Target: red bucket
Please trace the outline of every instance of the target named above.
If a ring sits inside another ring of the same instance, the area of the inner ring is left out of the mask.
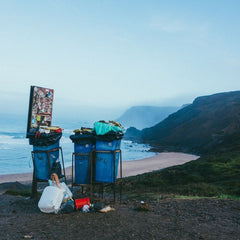
[[[89,205],[90,207],[90,202],[89,198],[82,198],[80,199],[75,199],[75,206],[76,210],[77,210],[81,209],[84,205]]]

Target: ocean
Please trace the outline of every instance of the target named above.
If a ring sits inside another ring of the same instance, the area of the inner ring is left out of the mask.
[[[26,129],[27,123],[25,117],[8,116],[0,119],[0,175],[5,174],[22,173],[33,172],[33,165],[32,161],[31,152],[33,149],[32,145],[29,145],[29,141],[26,137]],[[72,122],[67,120],[59,122],[60,123],[55,126],[59,126],[64,129],[62,138],[60,140],[60,145],[62,148],[63,152],[64,164],[66,168],[72,165],[72,156],[74,145],[70,139],[70,135],[74,134],[72,130],[84,127],[93,127],[93,121],[86,121]],[[157,153],[149,152],[150,146],[146,144],[138,144],[131,141],[123,140],[121,141],[122,159],[123,161],[127,161],[132,160],[141,159],[153,156]]]

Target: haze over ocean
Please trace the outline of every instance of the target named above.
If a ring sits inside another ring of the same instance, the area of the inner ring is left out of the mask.
[[[102,108],[109,112],[126,109],[132,106],[146,105],[155,106],[179,106],[191,102],[197,97],[222,92],[239,90],[240,60],[240,16],[239,12],[240,4],[239,0],[206,1],[173,0],[169,1],[157,0],[142,1],[136,0],[128,1],[98,0],[86,1],[66,0],[30,1],[11,1],[0,1],[0,50],[1,54],[0,63],[0,79],[1,83],[0,96],[0,113],[24,112],[28,103],[29,89],[31,85],[54,89],[54,114],[67,114],[78,111],[82,114],[94,114]]]

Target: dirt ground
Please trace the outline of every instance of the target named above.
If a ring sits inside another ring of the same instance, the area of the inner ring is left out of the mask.
[[[240,201],[208,199],[194,200],[184,200],[167,198],[163,198],[155,202],[149,202],[149,211],[140,211],[136,210],[136,202],[125,200],[120,205],[118,201],[111,204],[115,211],[104,213],[96,212],[84,213],[77,211],[71,213],[47,214],[40,212],[37,206],[38,201],[30,198],[20,197],[2,194],[0,197],[0,239],[6,240],[21,239],[33,239],[37,240],[54,239],[60,240],[73,239],[94,239],[98,240],[105,239],[139,239],[154,239],[158,240],[165,239],[169,240],[176,239],[211,239],[224,240],[229,239],[233,240],[240,239]]]

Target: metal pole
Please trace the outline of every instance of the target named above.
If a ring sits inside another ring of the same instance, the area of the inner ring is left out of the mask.
[[[59,147],[59,148],[61,152],[62,162],[63,166],[63,170],[65,182],[67,185],[66,175],[65,168],[64,164],[63,155],[62,147]]]
[[[120,203],[121,205],[122,195],[122,152],[120,149],[120,182],[121,180],[120,185]]]
[[[114,176],[113,182],[114,194],[114,204],[115,202],[115,184],[116,180],[115,173],[115,157],[116,151],[113,151],[112,154],[113,154],[113,158],[114,168],[113,167],[114,172],[113,176]]]
[[[34,153],[32,152],[31,151],[33,163],[34,168],[33,171],[32,187],[31,199],[32,198],[37,198],[37,184],[36,175],[35,170],[36,172],[35,168]]]
[[[72,153],[72,191],[73,189],[73,171],[74,157],[74,153]]]

